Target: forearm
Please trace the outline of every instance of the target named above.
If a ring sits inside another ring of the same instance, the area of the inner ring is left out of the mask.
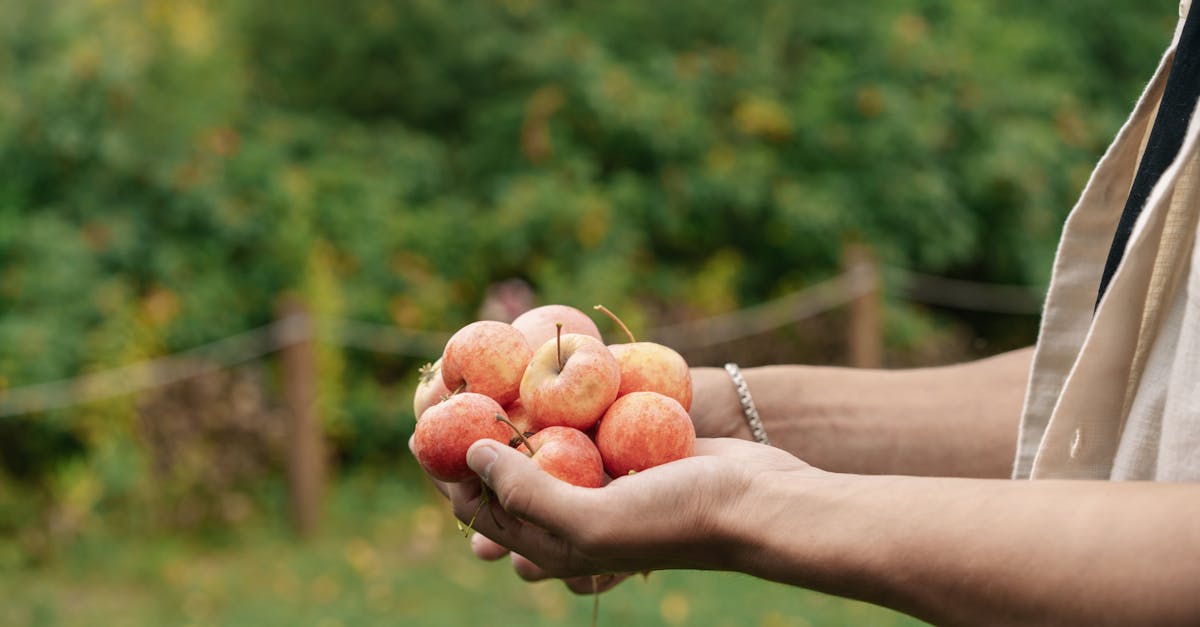
[[[1011,471],[1018,425],[1032,351],[1028,348],[984,360],[944,367],[902,370],[876,370],[804,366],[772,366],[742,370],[773,444],[824,470],[850,473],[982,477],[1007,477]],[[716,410],[741,414],[732,385],[706,385],[703,395],[697,387],[697,404],[707,404]],[[727,432],[704,435],[750,437],[748,431],[738,419],[716,423],[734,425]]]
[[[814,477],[806,470],[765,475],[755,482],[735,516],[727,522],[740,544],[731,567],[757,576],[886,605],[941,624],[1200,624],[1200,485],[1088,482],[1018,482],[906,477],[868,477],[827,474]]]

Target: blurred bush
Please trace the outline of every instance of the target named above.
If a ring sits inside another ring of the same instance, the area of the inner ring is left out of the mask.
[[[164,517],[155,523],[169,528],[188,529],[243,522],[252,512],[250,489],[270,476],[285,455],[286,420],[283,409],[269,405],[263,394],[264,386],[257,368],[243,366],[239,369],[214,371],[151,391],[143,396],[138,405],[138,437],[145,445],[150,464],[154,493],[161,501],[153,509]]]
[[[280,292],[298,290],[321,312],[409,327],[450,330],[472,319],[487,285],[514,276],[530,281],[544,301],[609,304],[639,325],[718,312],[795,288],[835,272],[844,240],[867,241],[884,261],[926,272],[1010,283],[1044,283],[1062,218],[1150,71],[1174,24],[1175,1],[1077,0],[1072,2],[916,0],[838,3],[743,0],[641,2],[308,0],[288,5],[247,0],[8,0],[0,5],[0,312],[0,389],[51,380],[201,344],[270,321]],[[0,461],[9,477],[60,501],[73,486],[61,469],[80,464],[104,486],[86,507],[145,488],[148,462],[120,462],[135,452],[135,403],[116,401],[49,415],[0,420]],[[407,396],[415,360],[325,348],[322,398],[342,463],[383,463],[402,452],[412,422]],[[0,488],[0,532],[12,527],[21,508],[5,506]]]

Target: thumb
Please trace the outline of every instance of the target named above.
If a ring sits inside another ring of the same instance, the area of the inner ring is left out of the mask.
[[[467,464],[495,493],[502,508],[512,514],[553,532],[563,531],[576,522],[577,513],[582,510],[580,499],[586,499],[586,490],[561,481],[542,470],[535,461],[517,450],[494,441],[485,439],[475,442],[467,452]]]
[[[466,457],[467,465],[491,488],[491,478],[492,470],[500,455],[500,448],[496,442],[486,439],[477,440],[468,450]],[[503,447],[511,451],[511,447]],[[519,454],[523,459],[526,455]]]

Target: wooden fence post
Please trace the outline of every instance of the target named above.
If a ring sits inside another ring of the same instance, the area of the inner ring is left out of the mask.
[[[865,368],[877,368],[883,365],[883,333],[881,284],[878,268],[873,254],[869,248],[861,244],[851,243],[845,245],[843,251],[843,270],[856,278],[852,283],[859,287],[861,281],[868,282],[868,288],[848,304],[847,344],[849,366]]]
[[[326,478],[325,449],[317,399],[318,373],[311,318],[302,302],[293,295],[281,299],[278,311],[279,318],[292,320],[289,335],[293,341],[281,350],[281,369],[284,398],[288,409],[288,439],[287,466],[292,522],[295,532],[302,538],[312,537],[319,525]]]

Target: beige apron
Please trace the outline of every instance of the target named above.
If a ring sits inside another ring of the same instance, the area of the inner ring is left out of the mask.
[[[1163,91],[1189,0],[1180,5],[1180,21],[1173,41],[1131,115],[1098,164],[1065,225],[1045,306],[1020,431],[1013,478],[1200,480],[1200,256],[1192,257],[1200,208],[1200,123],[1193,114],[1181,151],[1156,184],[1135,226],[1124,256],[1099,307],[1092,313],[1107,254]]]

